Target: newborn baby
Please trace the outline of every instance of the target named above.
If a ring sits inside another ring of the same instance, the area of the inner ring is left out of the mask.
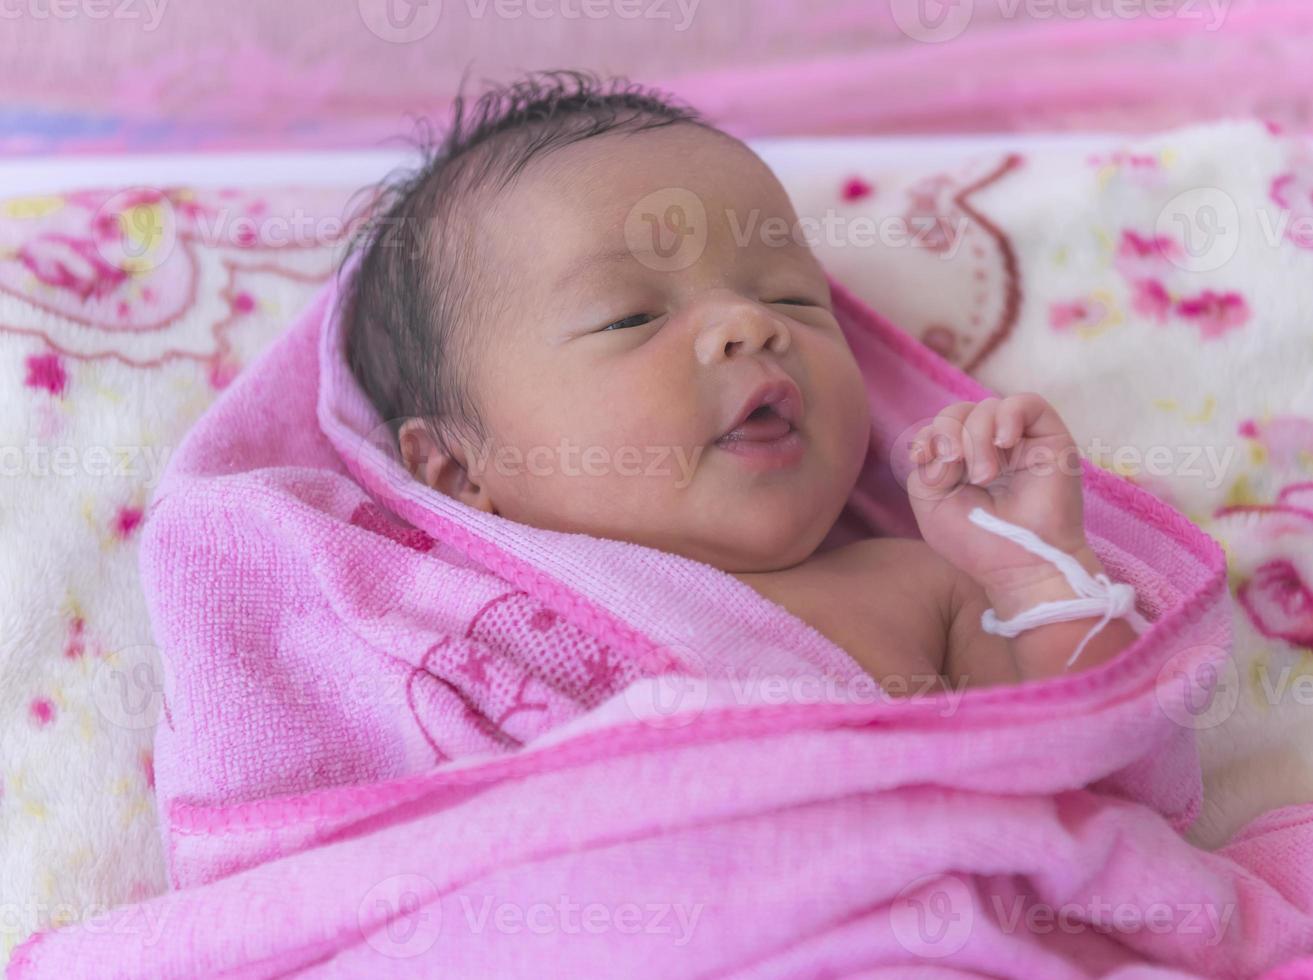
[[[909,690],[921,676],[962,686],[1015,681],[1058,674],[1099,617],[1038,626],[1008,640],[981,628],[985,609],[1004,620],[1043,602],[1074,597],[1056,566],[967,519],[974,506],[1028,529],[1096,574],[1103,568],[1084,537],[1079,467],[1072,438],[1054,410],[1036,394],[950,405],[914,439],[908,491],[923,540],[876,538],[825,548],[868,452],[871,418],[862,376],[833,312],[826,275],[804,239],[744,232],[798,221],[783,186],[749,147],[653,92],[575,72],[545,73],[482,97],[472,109],[459,101],[446,140],[416,173],[389,188],[365,237],[349,303],[348,361],[361,386],[392,426],[402,458],[415,478],[471,507],[534,526],[633,542],[707,563],[735,576],[833,640],[889,691]],[[1107,661],[1134,637],[1126,621],[1113,619],[1089,641],[1073,670]],[[561,447],[575,447],[575,467],[560,466]]]

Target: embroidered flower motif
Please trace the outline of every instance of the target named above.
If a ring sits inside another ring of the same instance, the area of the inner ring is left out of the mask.
[[[85,654],[85,620],[80,616],[74,616],[70,622],[69,637],[64,649],[64,656],[69,659],[77,659]]]
[[[1266,637],[1278,638],[1297,646],[1313,647],[1313,592],[1301,578],[1299,570],[1288,559],[1276,559],[1260,567],[1251,579],[1243,583],[1237,591],[1237,598],[1255,627]]]
[[[954,243],[956,230],[945,199],[947,191],[954,186],[954,180],[944,175],[936,175],[922,180],[908,190],[910,203],[903,217],[912,245],[937,253],[949,250]]]
[[[1122,318],[1110,296],[1101,292],[1075,300],[1051,304],[1049,311],[1049,322],[1052,329],[1058,332],[1074,330],[1080,333],[1096,332],[1101,329],[1121,322]]]
[[[1105,187],[1115,178],[1119,178],[1125,182],[1145,186],[1151,186],[1163,183],[1166,178],[1164,163],[1170,156],[1170,150],[1158,155],[1129,153],[1124,151],[1117,151],[1107,155],[1094,154],[1087,158],[1087,163],[1097,169],[1101,188]]]
[[[54,704],[48,697],[36,697],[29,703],[29,719],[38,727],[45,727],[53,721],[56,713]]]
[[[111,530],[116,537],[121,540],[127,539],[140,523],[143,516],[142,508],[123,506],[118,508],[111,525]]]
[[[26,360],[26,369],[25,386],[36,389],[43,389],[57,396],[62,395],[67,387],[68,376],[60,358],[57,354],[29,356]]]
[[[1095,315],[1089,303],[1084,300],[1062,303],[1055,303],[1050,306],[1049,321],[1052,328],[1059,331],[1068,329],[1075,325],[1082,325],[1091,322]]]
[[[1238,434],[1257,443],[1268,456],[1273,464],[1284,467],[1304,465],[1313,470],[1313,419],[1291,415],[1261,419],[1244,419],[1238,428]]]
[[[859,177],[855,176],[845,182],[841,191],[841,198],[846,202],[854,202],[870,196],[876,190],[871,184]]]
[[[1177,314],[1193,321],[1200,329],[1204,339],[1214,339],[1222,336],[1228,331],[1242,326],[1250,320],[1251,312],[1243,296],[1237,292],[1217,293],[1211,290],[1206,290],[1198,296],[1182,299],[1176,306]]]
[[[1254,627],[1264,636],[1302,647],[1313,647],[1313,590],[1306,562],[1301,570],[1300,556],[1310,555],[1309,542],[1313,540],[1313,482],[1300,482],[1283,487],[1273,504],[1243,503],[1221,508],[1215,516],[1220,518],[1233,513],[1244,514],[1248,522],[1254,514],[1260,518],[1247,532],[1251,540],[1261,542],[1265,549],[1279,549],[1286,554],[1270,557],[1235,588],[1237,601]]]
[[[215,356],[210,362],[207,369],[207,379],[212,387],[217,391],[225,388],[235,379],[242,369],[241,363],[221,352]]]
[[[1173,305],[1172,298],[1164,285],[1156,279],[1146,279],[1133,282],[1132,287],[1131,307],[1135,312],[1161,324],[1165,324]]]
[[[93,240],[55,233],[42,235],[23,243],[18,252],[19,260],[37,280],[49,287],[69,292],[85,303],[91,299],[100,299],[114,292],[129,277],[125,271],[109,263],[100,253],[98,245]]]
[[[1120,254],[1137,258],[1160,256],[1167,259],[1177,257],[1182,254],[1181,246],[1168,236],[1143,236],[1127,228],[1123,233],[1121,245],[1119,250]]]
[[[1269,192],[1269,197],[1283,212],[1280,216],[1286,239],[1299,248],[1313,250],[1313,168],[1305,162],[1299,169],[1280,175],[1273,180]]]
[[[1114,267],[1129,281],[1150,278],[1157,275],[1166,265],[1174,263],[1184,257],[1184,251],[1181,245],[1169,236],[1142,236],[1133,230],[1124,229],[1114,259]]]
[[[289,222],[269,217],[291,213],[278,198],[241,191],[229,193],[170,187],[84,190],[59,196],[55,206],[24,205],[21,221],[10,206],[0,216],[0,292],[24,301],[18,313],[0,324],[0,332],[43,337],[65,358],[92,359],[108,356],[125,363],[148,368],[181,358],[207,363],[228,351],[226,334],[243,313],[258,313],[258,293],[243,281],[253,275],[276,275],[298,283],[317,282],[336,264],[332,244],[317,222]],[[295,191],[296,208],[318,215],[340,215],[343,203],[339,190],[319,189]],[[218,264],[227,280],[202,274],[205,253],[224,252]],[[218,296],[230,299],[224,316],[209,315],[216,288]],[[230,361],[217,376],[240,368]],[[353,228],[342,226],[340,237],[350,236]]]

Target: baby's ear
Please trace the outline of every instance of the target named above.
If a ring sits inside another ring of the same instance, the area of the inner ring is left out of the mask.
[[[493,514],[497,512],[486,487],[479,482],[476,474],[472,476],[464,445],[458,442],[450,453],[436,438],[431,426],[419,418],[409,418],[403,422],[398,432],[398,439],[403,462],[409,473],[429,487],[470,506]]]

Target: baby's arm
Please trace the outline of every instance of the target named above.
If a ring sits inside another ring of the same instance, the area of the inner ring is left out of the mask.
[[[774,572],[736,573],[737,578],[788,610],[845,650],[892,696],[1011,683],[1061,670],[1061,666],[1091,625],[1084,622],[1042,627],[1013,639],[985,633],[981,625],[981,614],[996,603],[1026,605],[1032,595],[1054,598],[1039,580],[1028,583],[1036,591],[991,597],[984,588],[921,540],[893,538],[865,539],[816,556],[797,566]],[[1124,641],[1102,638],[1124,624],[1113,622],[1089,643],[1079,662],[1085,666],[1114,655]]]

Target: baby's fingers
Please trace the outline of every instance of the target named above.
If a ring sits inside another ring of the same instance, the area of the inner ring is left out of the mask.
[[[995,445],[1003,449],[1011,449],[1025,437],[1040,438],[1067,434],[1067,429],[1057,412],[1042,396],[1032,393],[1023,393],[1009,396],[1001,401],[997,410]]]
[[[962,421],[974,407],[974,403],[962,402],[946,408],[929,424],[921,429],[913,440],[910,449],[911,457],[918,465],[919,480],[928,490],[943,491],[958,485],[965,472],[964,433]]]
[[[920,429],[910,444],[910,453],[915,462],[924,464],[938,458],[948,460],[960,459],[963,454],[963,421],[975,406],[972,402],[960,402],[943,409],[931,422]]]
[[[910,454],[916,463],[924,465],[936,460],[951,460],[961,457],[961,445],[954,433],[934,425],[930,425],[923,428],[914,439],[910,446]]]
[[[1000,400],[992,397],[983,400],[975,406],[965,421],[965,456],[968,482],[985,487],[1001,473],[1001,458],[995,443],[997,418]]]

